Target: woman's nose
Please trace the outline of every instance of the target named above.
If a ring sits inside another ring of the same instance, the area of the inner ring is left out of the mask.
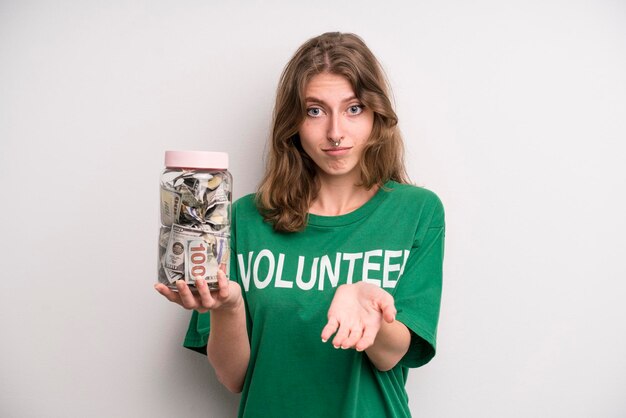
[[[343,140],[343,132],[341,124],[341,114],[334,113],[327,119],[329,120],[328,124],[327,139],[331,142],[337,142]]]

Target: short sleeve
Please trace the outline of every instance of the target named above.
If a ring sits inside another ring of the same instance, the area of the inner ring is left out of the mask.
[[[422,212],[421,218],[426,218],[417,229],[413,246],[406,263],[402,276],[398,281],[394,294],[394,299],[397,312],[396,319],[408,327],[411,332],[411,342],[408,352],[398,364],[404,367],[419,367],[427,363],[434,357],[436,350],[436,338],[441,299],[444,245],[445,234],[444,211],[440,200],[434,194]]]

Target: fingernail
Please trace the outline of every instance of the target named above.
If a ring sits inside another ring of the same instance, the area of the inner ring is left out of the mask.
[[[339,346],[338,345],[334,345],[332,346],[336,349],[339,349]]]
[[[327,342],[327,339],[322,338],[322,342],[325,343]]]

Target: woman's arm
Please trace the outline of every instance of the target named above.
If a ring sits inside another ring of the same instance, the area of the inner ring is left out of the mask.
[[[211,312],[211,328],[207,348],[207,356],[215,371],[218,379],[229,391],[236,393],[241,392],[250,357],[250,347],[247,333],[245,312],[243,299],[240,303],[231,309],[223,309]]]
[[[380,371],[387,371],[395,367],[402,358],[407,352],[409,348],[411,340],[410,332],[404,324],[395,320],[392,323],[382,322],[373,344],[368,348],[365,351],[373,365]]]
[[[250,347],[247,332],[245,309],[240,286],[233,281],[228,280],[223,272],[219,269],[218,274],[219,290],[213,293],[209,291],[206,281],[202,279],[196,281],[197,293],[192,293],[188,286],[181,280],[176,283],[178,292],[174,292],[162,284],[156,284],[155,289],[169,300],[188,309],[193,309],[201,313],[210,312],[211,328],[207,348],[207,358],[215,370],[218,380],[231,391],[236,393],[241,392],[250,357]]]

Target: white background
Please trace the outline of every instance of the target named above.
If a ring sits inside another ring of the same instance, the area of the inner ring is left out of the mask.
[[[189,314],[166,302],[154,290],[158,225],[158,181],[166,149],[222,150],[230,153],[236,197],[254,191],[260,176],[277,80],[285,63],[304,40],[331,29],[361,34],[382,63],[391,82],[407,148],[407,162],[413,181],[437,192],[445,203],[447,219],[445,281],[437,356],[428,366],[411,372],[407,388],[415,417],[626,417],[626,286],[625,205],[626,173],[626,4],[622,1],[389,1],[316,2],[136,1],[0,1],[0,163],[2,232],[0,242],[0,414],[4,417],[233,417],[239,397],[221,388],[205,358],[180,347]]]

